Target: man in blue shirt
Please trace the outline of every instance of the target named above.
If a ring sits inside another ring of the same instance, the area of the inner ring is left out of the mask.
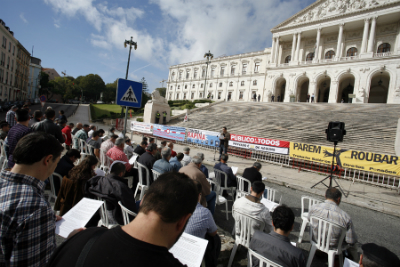
[[[209,179],[209,175],[208,168],[202,164],[201,165],[199,169],[203,172],[207,179],[208,177]],[[204,157],[204,153],[197,153],[197,155],[200,159],[201,157],[202,162],[203,162],[205,158]]]
[[[182,153],[178,153],[176,157],[170,159],[170,163],[173,168],[173,172],[174,171],[178,172],[182,166],[181,162],[184,156],[184,154]]]
[[[160,159],[154,162],[153,169],[161,174],[172,171],[173,169],[172,165],[169,162],[169,161],[171,157],[171,149],[168,147],[166,147],[161,150],[162,159]]]
[[[16,125],[17,121],[16,123],[16,115],[15,113],[17,109],[18,111],[18,107],[16,106],[12,106],[10,110],[7,112],[6,116],[6,120],[9,124],[11,129],[14,125]]]
[[[221,181],[221,186],[226,187],[236,187],[237,185],[236,177],[233,173],[232,169],[225,163],[227,162],[229,157],[228,156],[227,154],[222,154],[224,155],[221,155],[220,163],[217,163],[214,167],[214,169],[216,169],[220,170],[224,172],[228,175],[227,184],[226,186],[225,183],[224,179],[222,180]]]

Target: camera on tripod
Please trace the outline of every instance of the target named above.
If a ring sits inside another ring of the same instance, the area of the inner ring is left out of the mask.
[[[344,135],[346,135],[345,124],[344,122],[340,122],[336,121],[337,122],[329,122],[328,128],[325,130],[327,138],[328,141],[336,143],[338,142],[342,142],[343,140]]]

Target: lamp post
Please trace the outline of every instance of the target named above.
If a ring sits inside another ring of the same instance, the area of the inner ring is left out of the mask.
[[[128,79],[128,75],[130,60],[132,45],[136,51],[137,49],[137,42],[135,42],[133,41],[133,37],[131,37],[131,40],[125,40],[124,45],[125,49],[129,44],[129,53],[127,65],[126,75],[125,79]],[[128,114],[128,107],[125,107],[125,114],[124,127],[123,134],[125,137],[126,131],[127,120]]]
[[[206,91],[206,82],[207,74],[208,66],[211,61],[209,60],[213,59],[213,54],[211,54],[210,49],[208,53],[205,53],[204,58],[207,58],[206,63],[206,69],[205,78],[204,89],[204,93],[203,97],[205,97]]]

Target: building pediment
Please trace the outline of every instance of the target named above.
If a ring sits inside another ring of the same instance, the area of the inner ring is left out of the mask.
[[[372,9],[397,2],[398,4],[400,1],[398,0],[317,0],[317,1],[280,24],[275,27],[270,31],[276,32],[282,29],[299,26],[308,23],[312,23],[331,18],[338,17],[342,15],[347,15],[353,13],[357,13],[361,11],[371,10]]]

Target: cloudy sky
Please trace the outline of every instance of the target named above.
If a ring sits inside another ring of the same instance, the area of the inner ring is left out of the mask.
[[[55,68],[60,75],[62,70],[75,77],[92,73],[99,74],[107,84],[118,78],[125,78],[128,49],[123,47],[123,42],[131,37],[138,43],[138,50],[132,50],[129,79],[139,81],[142,77],[146,78],[150,90],[161,86],[160,81],[168,78],[168,69],[170,65],[200,60],[206,51],[211,50],[215,57],[262,50],[271,46],[271,34],[270,29],[313,2],[312,0],[254,0],[250,1],[240,0],[119,0],[110,1],[81,0],[1,0],[0,17],[14,32],[14,36],[31,52],[34,45],[33,56],[41,58],[43,67]]]

